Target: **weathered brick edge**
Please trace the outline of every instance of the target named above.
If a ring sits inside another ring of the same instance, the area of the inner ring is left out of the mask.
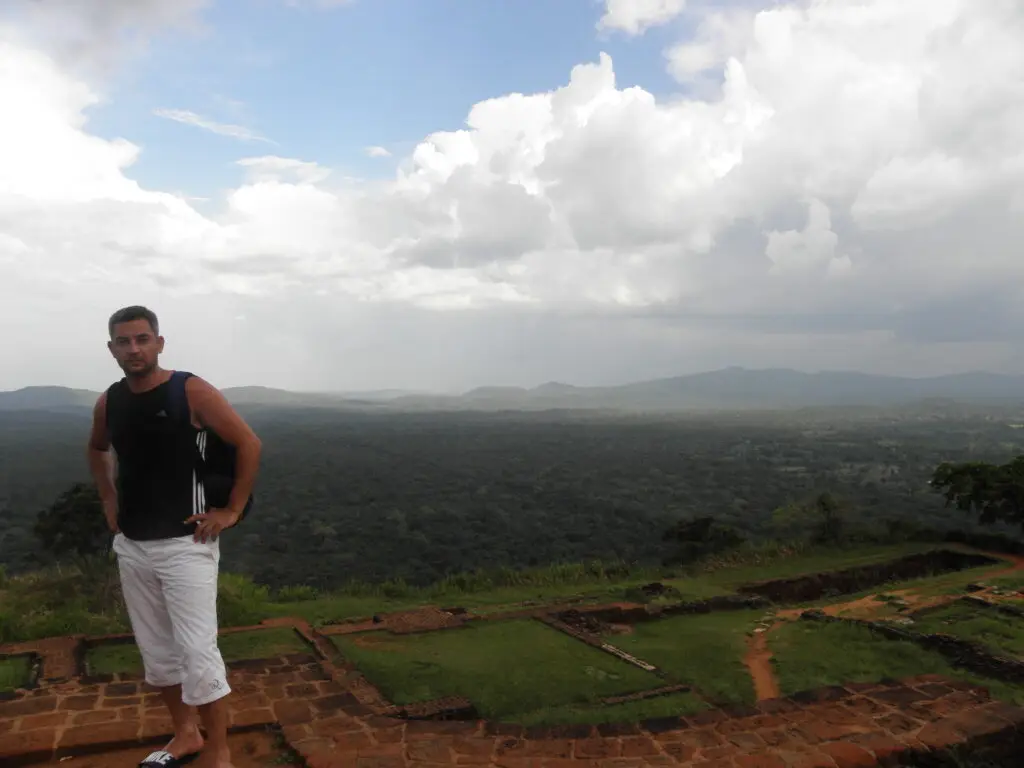
[[[41,639],[27,642],[0,646],[0,657],[29,656],[33,657],[32,674],[34,681],[43,684],[63,681],[79,676],[81,669],[83,635]]]
[[[765,702],[747,709],[714,710],[690,717],[661,718],[640,723],[552,728],[529,728],[485,722],[403,723],[386,718],[370,718],[360,725],[346,720],[291,725],[283,730],[288,741],[312,768],[339,768],[343,766],[485,765],[506,768],[569,768],[570,764],[590,768],[629,768],[647,765],[679,765],[708,768],[829,768],[872,765],[906,754],[932,752],[987,736],[1015,732],[1024,720],[1024,710],[990,701],[985,691],[929,676],[885,685],[834,687]]]
[[[574,626],[568,624],[552,616],[538,616],[537,620],[558,631],[568,635],[602,652],[613,656],[623,661],[646,671],[662,679],[668,679],[666,674],[652,664],[636,657],[606,642],[598,636]]]
[[[998,555],[976,552],[964,552],[953,549],[940,548],[924,552],[912,554],[890,561],[846,568],[841,570],[745,584],[737,588],[736,593],[742,595],[759,595],[779,605],[811,602],[825,597],[830,586],[840,595],[852,594],[893,581],[904,581],[928,575],[935,576],[987,565],[997,565],[1000,560]]]
[[[606,697],[600,700],[601,704],[607,706],[628,703],[682,693],[695,693],[692,687],[687,684],[672,684],[653,689],[649,689],[632,693]]]
[[[403,766],[432,761],[438,765],[478,764],[503,766],[558,766],[557,760],[589,761],[635,759],[606,765],[700,765],[709,768],[782,768],[806,757],[805,766],[872,765],[868,761],[910,750],[936,749],[1019,727],[1024,721],[1024,710],[992,701],[985,690],[932,675],[891,683],[826,688],[763,702],[754,707],[710,710],[693,716],[660,718],[633,723],[547,728],[531,728],[481,721],[406,720],[381,714],[359,698],[343,668],[310,656],[299,655],[233,665],[229,675],[236,694],[229,700],[232,731],[278,728],[290,746],[313,768],[358,765],[360,757],[379,761],[373,764]],[[49,759],[157,743],[168,738],[171,726],[157,694],[139,681],[119,680],[90,686],[69,681],[18,693],[18,698],[0,704],[0,764],[18,766]]]

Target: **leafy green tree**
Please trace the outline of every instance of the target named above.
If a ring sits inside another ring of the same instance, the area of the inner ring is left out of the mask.
[[[811,501],[800,503],[791,503],[778,508],[773,513],[773,522],[776,528],[787,531],[808,531],[812,542],[834,545],[841,543],[845,534],[848,511],[846,504],[828,492],[822,492]]]
[[[676,523],[663,533],[663,541],[674,543],[674,549],[671,555],[663,560],[666,565],[691,563],[701,558],[736,548],[745,541],[744,535],[731,526],[720,524],[711,517],[701,517],[693,519],[685,519]]]
[[[84,576],[90,579],[95,578],[97,586],[106,588],[111,578],[111,553],[112,537],[103,515],[102,504],[97,489],[92,484],[76,483],[63,493],[46,509],[38,513],[33,531],[44,551],[59,562],[64,562],[77,566]]]
[[[982,462],[942,463],[935,469],[930,483],[933,488],[943,494],[947,506],[954,505],[960,510],[977,512],[981,523],[990,524],[1001,521],[1024,526],[1024,454],[1005,464],[999,465]]]

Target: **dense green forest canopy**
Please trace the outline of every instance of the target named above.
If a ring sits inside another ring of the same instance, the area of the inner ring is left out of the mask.
[[[919,406],[902,415],[855,419],[843,413],[628,417],[586,412],[512,413],[366,413],[319,409],[250,409],[245,413],[264,440],[264,461],[253,515],[224,537],[222,568],[246,574],[273,586],[301,583],[327,588],[353,579],[379,581],[395,577],[422,584],[455,572],[502,566],[519,567],[592,559],[645,563],[665,560],[680,544],[665,532],[683,520],[713,517],[717,528],[751,537],[781,537],[794,518],[777,510],[810,509],[825,491],[842,500],[844,530],[872,528],[883,533],[891,520],[939,528],[971,528],[978,516],[949,505],[929,482],[941,462],[1002,462],[1024,451],[1024,431],[1015,428],[1016,413],[934,414]],[[34,532],[37,515],[76,482],[89,480],[84,453],[89,414],[85,410],[62,413],[0,412],[0,560],[11,573],[37,566],[45,555]]]
[[[941,491],[949,504],[954,504],[958,509],[976,511],[982,523],[1006,522],[1024,528],[1024,454],[1003,465],[977,461],[957,463],[946,462],[937,467],[931,482],[935,489]]]

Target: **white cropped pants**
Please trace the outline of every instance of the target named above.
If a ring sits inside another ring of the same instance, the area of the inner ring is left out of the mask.
[[[117,556],[121,585],[132,628],[143,659],[146,683],[159,688],[182,685],[182,701],[189,706],[203,706],[230,693],[224,663],[218,647],[217,596],[219,561],[219,541],[195,542],[191,536],[151,541],[134,541],[119,533],[114,538],[113,549]]]

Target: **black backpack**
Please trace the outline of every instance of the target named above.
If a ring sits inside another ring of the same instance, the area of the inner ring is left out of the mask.
[[[236,464],[236,450],[234,446],[224,441],[212,430],[207,428],[197,442],[196,449],[196,458],[197,474],[204,490],[206,510],[213,508],[223,508],[227,506],[234,483]],[[183,426],[191,427],[191,414],[186,393],[186,380],[194,374],[181,371],[173,371],[169,383],[169,416]],[[254,497],[251,493],[239,517],[239,522],[248,516],[254,504]]]

